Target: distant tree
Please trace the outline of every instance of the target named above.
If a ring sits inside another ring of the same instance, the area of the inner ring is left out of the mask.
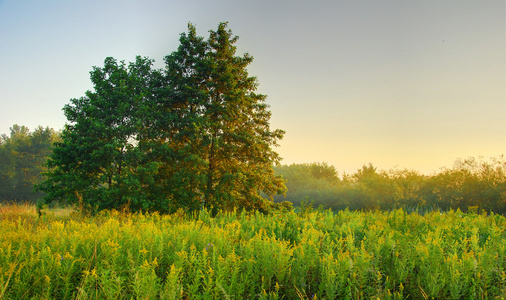
[[[58,133],[48,127],[44,128],[39,126],[32,132],[25,126],[16,125],[10,128],[11,131],[10,136],[4,135],[0,138],[0,200],[19,201],[34,201],[42,195],[34,191],[34,186],[42,181],[41,172],[45,171],[45,161],[50,154],[52,149],[52,145],[58,138]]]
[[[404,169],[405,170],[395,170],[389,171],[390,184],[394,187],[391,189],[394,193],[393,197],[395,201],[393,208],[403,207],[412,209],[423,208],[428,206],[432,208],[435,206],[430,204],[431,194],[430,188],[427,183],[429,177],[421,174],[416,171]]]
[[[317,179],[325,179],[333,181],[338,180],[338,173],[335,167],[331,165],[329,165],[325,162],[321,163],[314,163],[310,164],[310,167],[312,175]]]
[[[290,201],[295,205],[300,205],[304,202],[312,201],[316,206],[321,205],[325,207],[336,207],[337,195],[337,190],[340,185],[340,180],[337,172],[334,166],[331,166],[324,162],[320,163],[308,163],[285,165],[274,167],[276,174],[281,176],[286,182],[287,191],[286,198],[278,196],[274,199],[279,202],[285,200]]]
[[[490,162],[482,161],[472,158],[461,160],[457,160],[452,168],[442,170],[440,173],[432,177],[430,181],[430,185],[432,189],[432,200],[443,210],[460,208],[464,212],[470,207],[475,207],[498,213],[506,213],[506,163],[503,156],[497,158],[493,158]]]

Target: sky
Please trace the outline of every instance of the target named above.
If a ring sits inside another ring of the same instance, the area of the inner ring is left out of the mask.
[[[221,22],[228,21],[231,31],[238,36],[237,54],[249,53],[255,59],[248,69],[250,75],[258,77],[259,92],[265,94],[272,113],[271,127],[286,130],[285,136],[276,150],[283,158],[282,164],[324,162],[335,166],[340,173],[353,173],[369,162],[380,170],[408,169],[430,174],[451,166],[456,159],[471,157],[497,157],[506,153],[506,33],[505,0],[452,0],[442,1],[370,0],[344,1],[260,0],[254,1],[208,0],[167,1],[157,0],[88,1],[48,0],[0,0],[0,133],[8,134],[13,124],[25,125],[33,130],[39,125],[61,130],[66,122],[62,107],[92,88],[88,75],[93,66],[101,66],[107,56],[130,62],[138,55],[154,58],[156,67],[163,67],[163,57],[176,50],[180,33],[186,32],[189,21],[196,26],[198,34],[204,37]]]

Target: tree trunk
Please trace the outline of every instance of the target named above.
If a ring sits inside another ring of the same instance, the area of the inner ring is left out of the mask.
[[[213,189],[214,161],[214,134],[212,134],[211,137],[211,141],[209,155],[209,161],[207,177],[207,184],[206,195],[204,200],[203,207],[204,207],[210,203],[211,197],[213,193]]]

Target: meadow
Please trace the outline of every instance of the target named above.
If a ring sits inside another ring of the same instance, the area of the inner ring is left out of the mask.
[[[299,212],[280,212],[269,215],[241,212],[219,213],[215,218],[205,211],[193,216],[178,213],[170,215],[127,213],[107,211],[89,217],[68,210],[48,210],[39,216],[33,205],[4,205],[0,206],[0,299],[506,299],[506,218],[501,215],[461,211],[433,212],[422,215],[399,210],[362,212],[313,210],[308,208]]]

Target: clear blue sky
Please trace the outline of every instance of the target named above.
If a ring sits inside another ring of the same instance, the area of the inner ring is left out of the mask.
[[[32,129],[39,125],[61,129],[66,121],[61,109],[72,98],[80,98],[91,86],[88,73],[94,65],[102,65],[105,57],[112,56],[119,60],[132,61],[137,54],[155,59],[160,68],[163,57],[176,49],[180,32],[185,32],[189,21],[195,24],[200,35],[205,36],[222,21],[229,21],[229,26],[240,38],[237,44],[239,53],[249,52],[255,59],[248,71],[259,79],[259,90],[267,95],[272,113],[271,126],[287,131],[279,151],[286,164],[321,161],[335,165],[339,171],[354,172],[364,164],[371,162],[380,169],[407,168],[429,173],[451,165],[455,159],[471,156],[497,156],[506,153],[505,0],[483,1],[452,0],[444,1],[281,1],[269,0],[247,1],[191,1],[124,0],[120,1],[94,0],[83,1],[53,0],[0,0],[0,133],[7,133],[13,124],[25,125]]]

